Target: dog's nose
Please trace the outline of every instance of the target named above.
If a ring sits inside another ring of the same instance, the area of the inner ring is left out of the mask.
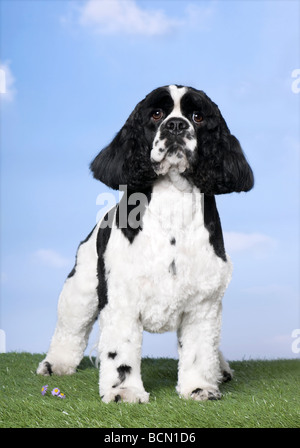
[[[183,133],[188,127],[188,125],[186,121],[180,118],[170,118],[170,119],[166,124],[166,128],[171,134],[175,135],[179,135]]]

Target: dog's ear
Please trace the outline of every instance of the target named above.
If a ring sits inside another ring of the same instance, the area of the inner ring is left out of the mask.
[[[142,100],[136,107],[127,120],[125,124],[110,144],[101,151],[91,163],[90,168],[95,178],[114,189],[119,189],[121,185],[125,185],[132,190],[142,190],[152,185],[153,181],[157,176],[153,170],[150,160],[150,150],[149,145],[146,140],[141,112]]]
[[[196,186],[198,186],[203,193],[212,194],[221,194],[235,192],[248,191],[254,186],[254,178],[252,170],[247,161],[239,142],[236,137],[231,134],[217,106],[211,102],[215,113],[209,117],[207,121],[207,127],[199,131],[198,136],[198,147],[192,164],[192,168],[189,174]]]
[[[247,161],[240,144],[237,138],[230,133],[228,136],[228,141],[229,147],[225,149],[223,164],[224,176],[223,181],[223,185],[220,189],[224,188],[226,192],[246,192],[252,189],[254,185],[254,176],[251,167]]]

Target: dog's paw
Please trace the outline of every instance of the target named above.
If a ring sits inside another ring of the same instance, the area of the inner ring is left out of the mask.
[[[101,398],[104,403],[115,402],[123,401],[129,403],[147,403],[149,400],[149,394],[143,390],[137,388],[131,387],[119,387],[117,388],[112,388],[109,392],[104,394]]]
[[[190,398],[196,401],[219,400],[220,398],[221,400],[222,395],[218,389],[212,390],[197,388],[190,394]]]
[[[53,374],[61,376],[64,375],[70,375],[76,372],[76,367],[70,366],[60,362],[50,362],[46,359],[39,364],[39,365],[36,372],[37,374],[45,376],[50,376]]]

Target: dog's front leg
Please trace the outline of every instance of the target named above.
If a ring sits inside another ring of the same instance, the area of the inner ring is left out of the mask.
[[[219,354],[219,343],[221,324],[221,298],[216,300],[206,299],[199,302],[193,311],[184,314],[181,325],[178,331],[179,366],[177,392],[184,398],[190,398],[201,401],[208,400],[213,400],[221,398],[218,386],[222,379],[222,375]]]
[[[109,304],[101,311],[100,318],[101,335],[99,344],[100,360],[100,371],[99,390],[102,400],[106,403],[113,401],[121,401],[133,403],[141,403],[149,401],[149,395],[144,388],[141,377],[141,357],[142,335],[143,329],[138,317],[135,314],[134,310],[112,309]]]

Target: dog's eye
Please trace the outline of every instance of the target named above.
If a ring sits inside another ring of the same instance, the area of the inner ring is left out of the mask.
[[[192,118],[194,122],[198,124],[199,123],[203,121],[203,117],[200,113],[196,111],[195,113],[194,111]]]
[[[152,114],[152,117],[154,121],[158,121],[163,117],[163,113],[161,109],[157,109],[159,110],[155,110]]]

